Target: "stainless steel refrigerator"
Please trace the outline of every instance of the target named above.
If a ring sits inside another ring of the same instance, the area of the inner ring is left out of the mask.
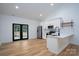
[[[37,29],[37,39],[42,39],[42,26],[38,26]]]

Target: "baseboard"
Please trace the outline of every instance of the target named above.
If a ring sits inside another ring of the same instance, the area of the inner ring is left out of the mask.
[[[2,45],[0,42],[0,47]]]
[[[4,45],[12,43],[13,42],[4,42],[6,43],[1,43],[1,45]]]
[[[33,40],[38,38],[31,38],[27,40]]]
[[[37,37],[35,38],[30,38],[29,40],[35,39],[33,40],[38,39]],[[44,39],[45,38],[38,38],[40,39]],[[46,40],[47,39],[45,39],[45,40]]]
[[[36,40],[38,38],[34,37],[36,38],[31,38],[27,40]]]
[[[72,44],[72,42],[69,44],[79,45],[79,43],[77,43],[73,42]]]

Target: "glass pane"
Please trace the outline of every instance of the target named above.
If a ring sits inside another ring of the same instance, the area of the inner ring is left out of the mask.
[[[14,38],[15,40],[20,39],[20,25],[14,25]]]
[[[23,25],[22,28],[22,34],[23,38],[27,38],[27,25]]]

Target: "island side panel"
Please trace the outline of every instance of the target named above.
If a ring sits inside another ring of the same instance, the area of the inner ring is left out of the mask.
[[[53,37],[49,37],[48,35],[47,40],[47,47],[49,51],[56,53],[58,52],[58,39]]]

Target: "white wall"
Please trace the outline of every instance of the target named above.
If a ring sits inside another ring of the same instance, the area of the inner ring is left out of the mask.
[[[38,21],[26,19],[18,17],[12,16],[8,16],[0,15],[0,39],[2,43],[11,42],[12,42],[12,25],[13,23],[24,24],[28,24],[29,26],[29,39],[34,38],[36,38],[37,34],[37,27],[39,24],[39,22]]]
[[[71,43],[78,44],[79,44],[79,4],[63,4],[62,8],[60,8],[57,10],[55,16],[54,14],[45,20],[49,20],[54,18],[58,18],[69,19],[67,20],[73,19],[74,23],[74,29],[73,27],[74,32],[73,30],[75,36],[74,39],[71,40]],[[40,22],[43,24],[45,22]]]

